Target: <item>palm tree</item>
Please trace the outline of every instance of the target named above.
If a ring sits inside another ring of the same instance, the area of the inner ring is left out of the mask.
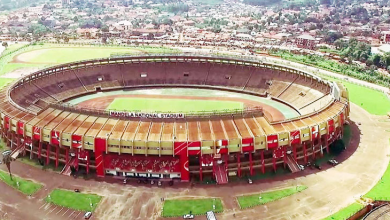
[[[10,175],[11,181],[12,179],[12,175],[10,167],[10,164],[12,160],[11,156],[11,152],[13,151],[10,150],[6,150],[8,151],[5,151],[1,154],[3,154],[3,163],[6,164],[7,167]]]

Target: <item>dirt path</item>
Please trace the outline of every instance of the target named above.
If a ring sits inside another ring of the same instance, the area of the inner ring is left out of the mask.
[[[253,107],[258,106],[262,107],[265,115],[270,119],[274,121],[285,120],[285,115],[277,109],[271,106],[264,103],[246,99],[241,98],[229,97],[209,97],[191,96],[169,95],[152,95],[124,94],[122,95],[113,95],[102,97],[95,98],[81,102],[77,106],[85,108],[103,109],[107,109],[110,104],[112,103],[115,98],[140,98],[173,99],[178,99],[201,100],[208,100],[229,101],[240,102],[244,103],[244,107]]]

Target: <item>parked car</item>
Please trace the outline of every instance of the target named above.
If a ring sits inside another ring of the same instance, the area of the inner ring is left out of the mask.
[[[76,188],[75,190],[74,188],[74,192],[79,193],[80,191],[80,190]]]
[[[316,169],[321,170],[322,170],[322,167],[318,164],[316,164],[314,165]]]
[[[328,163],[334,166],[338,164],[338,161],[337,161],[333,159],[332,159],[328,161]]]
[[[303,165],[298,165],[299,169],[303,171],[305,168]]]
[[[252,179],[248,179],[248,183],[251,184],[253,183]]]
[[[182,217],[185,219],[194,219],[194,215],[190,214],[187,214]]]
[[[92,212],[86,212],[84,216],[84,219],[88,219],[92,216]]]

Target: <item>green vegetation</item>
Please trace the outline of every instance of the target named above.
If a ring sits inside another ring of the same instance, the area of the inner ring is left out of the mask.
[[[390,77],[384,75],[375,70],[375,68],[366,68],[362,66],[356,65],[352,65],[343,63],[323,57],[314,55],[300,55],[291,53],[287,51],[283,51],[279,50],[280,51],[271,51],[270,53],[274,55],[279,56],[284,59],[309,65],[324,69],[338,73],[344,75],[350,76],[355,78],[373,83],[379,84],[385,86],[390,86]]]
[[[154,112],[180,112],[215,111],[230,110],[239,109],[243,109],[243,103],[239,102],[229,101],[205,100],[178,99],[161,99],[147,98],[149,99],[141,98],[115,98],[115,100],[109,105],[108,109],[122,110],[131,111]]]
[[[340,51],[338,50],[326,48],[322,48],[318,50],[325,53],[329,53],[339,55]]]
[[[264,6],[268,6],[280,3],[283,0],[271,0],[273,1],[267,0],[244,0],[245,5],[246,4],[255,5]]]
[[[37,50],[38,48],[34,47],[34,50],[29,51],[22,54],[20,54],[25,60],[22,61],[27,62],[34,64],[56,64],[76,61],[89,59],[104,58],[109,57],[114,54],[125,54],[127,55],[145,53],[175,53],[178,51],[173,49],[160,47],[100,47],[94,46],[76,47],[71,45],[67,45],[60,47],[57,45],[47,44],[39,50]]]
[[[74,210],[89,211],[93,212],[96,208],[99,202],[101,201],[102,197],[98,195],[94,194],[77,193],[72,191],[59,189],[55,189],[50,193],[48,197],[45,198],[45,201],[56,205],[74,209]],[[92,202],[92,207],[91,205]]]
[[[21,43],[17,43],[15,44],[11,44],[7,46],[5,50],[4,50],[2,54],[4,54],[12,52],[24,46],[26,46],[26,44]]]
[[[164,217],[177,217],[182,216],[191,212],[194,215],[205,215],[207,211],[211,211],[212,210],[217,213],[222,212],[223,208],[222,203],[220,199],[216,198],[217,199],[202,199],[180,200],[166,200],[164,203],[162,215]],[[213,210],[213,203],[215,206],[215,210]]]
[[[30,45],[17,44],[8,46],[10,49],[0,57],[0,75],[22,68],[30,67],[31,68],[42,68],[57,64],[88,59],[103,58],[109,57],[113,55],[131,55],[145,53],[156,53],[160,54],[165,53],[178,53],[180,50],[163,47],[158,47],[142,46],[138,47],[116,46],[104,45],[106,46],[97,45],[71,44],[36,43]],[[23,60],[14,60],[20,54]]]
[[[239,205],[240,205],[241,209],[249,208],[254,206],[261,205],[289,196],[307,189],[307,186],[295,186],[297,187],[292,187],[280,190],[271,191],[258,194],[248,195],[241,196],[237,197]]]
[[[386,96],[385,94],[379,91],[347,82],[343,82],[344,86],[345,85],[349,92],[350,101],[360,106],[366,110],[371,114],[378,115],[386,115],[390,110],[390,101]]]
[[[46,49],[29,52],[27,53],[31,53],[31,57],[24,62],[39,63],[64,63],[71,62],[88,59],[94,59],[98,58],[109,57],[113,53],[117,53],[119,52],[135,54],[136,53],[140,53],[140,51],[132,49],[128,49],[120,48],[122,49],[112,48],[71,48],[60,48]],[[25,53],[21,55],[26,55]]]
[[[37,64],[19,63],[6,63],[2,69],[0,69],[0,75],[1,75],[14,71],[18,69],[25,68],[43,68],[48,66],[49,65],[41,64]]]
[[[15,80],[16,79],[4,78],[0,78],[0,89],[9,83]]]
[[[364,206],[363,204],[358,203],[354,203],[342,209],[336,213],[324,219],[325,220],[341,220],[348,219],[348,218],[356,213],[361,210]]]
[[[5,150],[7,148],[5,143],[1,138],[0,140],[0,152],[4,152],[2,151]]]
[[[9,174],[10,173],[0,170],[0,179],[8,185],[14,188],[27,195],[31,195],[35,193],[40,189],[41,189],[43,185],[38,183],[32,182],[34,181],[24,179],[14,175],[12,175],[12,181]],[[19,187],[18,185],[19,183]]]
[[[195,0],[193,1],[201,4],[207,4],[212,6],[223,3],[223,0]]]

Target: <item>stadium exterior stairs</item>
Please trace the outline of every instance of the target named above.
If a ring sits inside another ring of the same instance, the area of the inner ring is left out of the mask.
[[[68,160],[70,161],[66,164],[65,165],[61,172],[62,175],[70,176],[71,174],[71,166],[74,165],[75,159],[75,158],[70,159],[72,160]]]
[[[25,146],[23,143],[21,144],[14,149],[11,154],[11,158],[15,160],[19,155],[19,154],[23,152],[25,148]]]
[[[299,167],[297,162],[296,162],[291,154],[287,155],[287,165],[291,172],[294,173],[301,171]]]
[[[218,185],[219,183],[219,185],[228,183],[228,178],[226,168],[224,164],[216,164],[215,171],[215,178]]]

